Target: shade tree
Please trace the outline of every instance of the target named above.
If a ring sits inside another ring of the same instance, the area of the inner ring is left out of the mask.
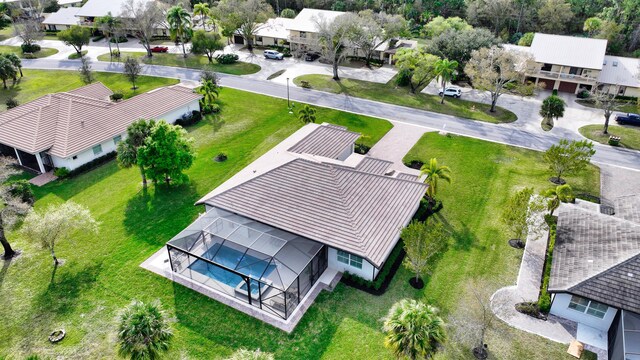
[[[409,75],[411,92],[414,93],[430,83],[436,76],[436,65],[440,58],[434,55],[427,53],[424,48],[412,49],[406,48],[402,48],[398,50],[394,56],[395,64],[401,71],[406,71]]]
[[[553,183],[560,184],[564,184],[563,175],[574,175],[585,169],[590,162],[591,157],[595,154],[594,144],[587,140],[578,141],[574,140],[561,139],[558,143],[553,145],[544,153],[543,157],[549,169],[555,176],[550,179]]]
[[[574,17],[571,7],[571,4],[563,0],[544,0],[541,6],[538,10],[538,16],[539,22],[538,27],[541,32],[553,34],[563,34],[566,32],[568,24],[570,24]]]
[[[370,66],[371,59],[376,49],[386,42],[401,35],[406,29],[406,22],[402,16],[398,15],[391,15],[383,12],[377,13],[370,10],[365,10],[358,13],[358,24],[353,30],[350,35],[350,42],[364,54],[366,66]]]
[[[545,229],[541,221],[541,214],[547,206],[542,197],[533,196],[533,188],[524,188],[516,192],[508,198],[503,207],[501,217],[502,223],[506,226],[513,237],[509,243],[520,248],[524,247],[524,241],[528,235],[535,236]]]
[[[272,6],[262,0],[221,0],[212,11],[213,15],[219,20],[221,25],[229,36],[237,31],[242,36],[249,51],[253,52],[253,39],[256,33],[259,29],[260,24],[265,22],[270,18],[275,17]]]
[[[424,26],[421,31],[421,35],[427,38],[432,38],[440,35],[446,31],[451,29],[455,31],[469,30],[473,27],[464,20],[459,17],[455,17],[445,18],[441,16],[437,16],[430,21],[426,24]]]
[[[224,45],[219,34],[212,32],[207,32],[202,30],[195,31],[191,40],[192,42],[192,48],[191,50],[194,54],[205,55],[207,56],[209,63],[213,63],[213,59],[215,52],[224,49]]]
[[[58,32],[57,36],[60,41],[64,42],[67,46],[72,46],[78,55],[82,55],[82,47],[89,44],[91,36],[91,31],[89,28],[78,26],[80,25],[75,25],[70,28],[59,32]]]
[[[440,221],[435,220],[431,217],[424,222],[413,221],[401,231],[401,238],[403,241],[406,254],[405,258],[403,262],[404,266],[416,276],[410,280],[411,285],[417,288],[423,288],[422,276],[433,273],[434,268],[434,260],[447,246],[449,235]]]
[[[483,48],[488,48],[494,45],[498,45],[503,42],[493,35],[492,31],[482,28],[474,28],[472,29],[458,31],[451,29],[447,30],[441,34],[433,38],[426,47],[427,52],[444,59],[454,60],[458,62],[459,66],[459,72],[462,72],[466,64],[471,57],[473,51]]]
[[[322,16],[320,16],[314,20],[318,31],[318,43],[316,44],[321,50],[325,59],[329,60],[332,65],[333,79],[337,81],[340,80],[338,72],[339,65],[346,55],[346,47],[348,46],[349,40],[357,29],[358,20],[357,15],[350,13],[345,13],[332,20],[326,19]]]
[[[152,57],[151,42],[157,29],[164,26],[165,19],[165,15],[160,7],[159,3],[155,1],[135,0],[128,0],[123,3],[121,16],[123,20],[123,24],[124,28],[128,29],[131,35],[140,41],[140,42],[145,49],[148,57]]]

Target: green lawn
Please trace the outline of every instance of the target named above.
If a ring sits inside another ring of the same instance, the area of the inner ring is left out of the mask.
[[[396,86],[393,79],[386,84],[344,78],[338,82],[334,81],[330,75],[303,75],[292,79],[296,85],[300,86],[302,81],[307,81],[313,89],[342,94],[378,101],[436,112],[476,120],[494,123],[506,123],[516,121],[517,115],[499,106],[494,114],[489,112],[489,105],[453,98],[446,98],[444,105],[440,105],[440,97],[421,93],[413,94],[406,88]]]
[[[88,53],[88,50],[82,50],[80,54],[76,53],[78,52],[71,53],[68,57],[69,60],[73,60],[80,59],[80,58]]]
[[[640,112],[640,109],[635,101],[629,101],[625,102],[621,102],[619,106],[616,110],[617,111],[628,113],[635,113]],[[595,103],[591,100],[581,99],[577,99],[576,102],[581,105],[586,107],[595,108]]]
[[[0,41],[3,41],[8,39],[14,36],[13,27],[12,25],[1,29],[0,30]]]
[[[246,75],[258,72],[262,68],[258,65],[239,61],[233,64],[219,64],[215,61],[210,65],[206,56],[190,55],[186,58],[181,54],[154,53],[152,58],[148,58],[144,52],[122,52],[120,58],[111,58],[109,53],[98,56],[98,61],[123,61],[127,56],[139,58],[143,63],[153,65],[158,65],[199,69],[207,68],[217,72],[238,75]]]
[[[16,54],[21,58],[26,58],[21,49],[20,46],[16,46],[0,45],[0,53],[12,52]],[[58,53],[58,50],[53,48],[43,48],[38,52],[33,53],[34,58],[42,58],[50,56]]]
[[[18,82],[14,85],[5,90],[0,88],[0,112],[6,109],[5,101],[10,97],[15,97],[21,105],[49,93],[67,91],[83,85],[83,84],[77,71],[54,71],[27,69],[23,69],[24,77],[18,78]],[[141,76],[137,82],[138,89],[131,91],[131,83],[126,79],[124,75],[115,73],[105,73],[95,72],[96,80],[102,82],[114,92],[120,91],[127,97],[146,92],[155,88],[175,84],[179,82],[175,79]],[[11,85],[11,80],[7,82]]]
[[[615,125],[610,125],[608,129],[608,134],[602,133],[603,125],[588,125],[580,128],[579,130],[580,134],[591,140],[604,144],[608,144],[609,136],[619,136],[621,139],[620,146],[626,148],[640,150],[640,128],[636,127],[619,126]]]
[[[36,190],[38,208],[68,200],[87,205],[101,223],[101,233],[94,237],[80,235],[72,242],[59,244],[57,254],[68,262],[56,272],[52,283],[52,265],[49,255],[34,244],[25,242],[15,234],[9,234],[14,246],[25,251],[22,256],[2,269],[0,275],[0,306],[3,310],[3,326],[0,330],[0,357],[21,358],[33,353],[58,358],[115,358],[114,327],[117,311],[133,299],[150,300],[159,299],[174,319],[175,341],[167,358],[221,358],[242,347],[272,352],[281,359],[394,359],[393,355],[384,347],[380,319],[394,302],[402,298],[420,298],[442,307],[444,317],[459,306],[466,283],[475,278],[490,282],[495,287],[512,284],[515,280],[522,252],[509,248],[496,219],[499,207],[513,189],[532,184],[538,191],[549,186],[540,153],[461,137],[445,137],[432,133],[425,136],[406,159],[425,159],[435,157],[452,168],[455,184],[441,186],[440,194],[445,206],[442,213],[454,235],[454,241],[439,262],[425,289],[417,292],[408,285],[409,272],[401,268],[384,296],[373,296],[341,284],[332,293],[322,292],[293,333],[288,335],[248,316],[139,267],[140,263],[164,245],[166,241],[191,222],[202,209],[192,205],[195,201],[300,127],[301,123],[287,113],[286,101],[226,88],[221,91],[222,112],[218,118],[210,117],[188,130],[196,140],[197,160],[188,172],[191,181],[184,186],[141,190],[137,169],[120,170],[113,161],[73,179],[52,183]],[[569,359],[564,346],[507,327],[498,322],[499,331],[489,333],[489,347],[497,359]],[[366,135],[365,141],[371,146],[392,127],[388,122],[318,107],[318,120],[347,126]],[[594,167],[591,172],[568,180],[576,189],[599,193],[598,174]],[[52,347],[46,340],[46,335],[57,327],[64,327],[69,335],[61,344]],[[211,160],[220,152],[225,152],[230,158],[223,164]],[[457,359],[455,349],[449,348],[443,358]]]

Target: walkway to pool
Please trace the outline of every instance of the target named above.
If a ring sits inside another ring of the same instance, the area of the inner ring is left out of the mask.
[[[331,268],[327,268],[300,303],[291,315],[286,320],[266,312],[256,307],[250,305],[224,293],[211,289],[193,280],[175,273],[171,270],[167,248],[163,246],[160,250],[155,253],[141,264],[141,267],[198,292],[244,313],[250,316],[254,317],[288,333],[292,332],[308,308],[312,305],[319,293],[323,290],[332,291],[340,280],[343,274]]]

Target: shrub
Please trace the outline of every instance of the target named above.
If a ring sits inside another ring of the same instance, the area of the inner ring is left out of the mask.
[[[195,110],[190,113],[183,114],[180,118],[175,121],[175,124],[184,127],[193,125],[197,123],[202,120],[202,115],[199,111]]]
[[[395,80],[396,85],[402,87],[409,86],[411,81],[412,74],[411,70],[407,69],[401,69],[398,73]]]
[[[105,38],[105,36],[103,35],[98,35],[94,37],[91,40],[91,41],[96,42],[101,40]]]
[[[382,295],[386,290],[395,273],[401,264],[405,254],[404,248],[404,244],[401,239],[393,249],[382,268],[375,279],[372,281],[367,280],[355,274],[347,272],[343,273],[342,281],[346,284],[375,295]]]
[[[13,196],[20,199],[22,201],[29,204],[33,204],[35,201],[34,194],[29,181],[23,179],[19,180],[13,181],[9,183],[9,193]]]
[[[70,172],[66,167],[62,167],[60,168],[56,168],[54,171],[54,175],[59,178],[64,178],[68,176],[69,176]]]
[[[61,177],[73,177],[92,169],[101,165],[115,158],[117,154],[115,150],[106,154],[80,166],[77,168],[70,171],[65,168],[64,169],[68,172],[66,176]],[[59,168],[62,169],[64,168]]]
[[[217,56],[216,57],[216,61],[220,64],[232,64],[238,61],[239,57],[235,54],[221,54]]]
[[[110,95],[110,99],[115,102],[116,102],[124,98],[124,96],[123,94],[119,92],[116,92]]]
[[[583,90],[579,92],[578,91],[577,98],[581,99],[585,99],[589,98],[590,94],[591,93],[587,90]]]
[[[311,84],[307,81],[303,80],[301,82],[300,81],[302,89],[303,88],[310,89],[312,88]]]
[[[625,96],[619,95],[615,97],[617,100],[628,101],[635,101],[639,99],[638,97],[629,96]]]
[[[120,51],[116,50],[113,50],[111,53],[112,56],[118,58],[120,58],[121,54]]]
[[[221,109],[219,105],[217,104],[206,104],[202,106],[202,113],[205,114],[209,114],[216,113],[220,112]]]
[[[414,169],[420,170],[424,164],[422,161],[418,160],[412,160],[407,163],[405,163],[406,166],[411,168]]]
[[[556,228],[555,224],[550,227],[549,242],[544,265],[543,276],[540,292],[540,294],[537,305],[539,311],[547,314],[550,310],[551,304],[551,297],[548,292],[548,288],[552,263],[552,257],[553,251],[555,244],[556,232]]]
[[[640,49],[636,50],[632,53],[633,57],[640,58]]]
[[[17,100],[13,97],[8,97],[5,103],[7,107],[7,109],[11,109],[17,107],[19,104]]]
[[[354,151],[359,154],[363,154],[361,155],[367,154],[370,149],[370,147],[364,144],[360,143],[356,143],[354,147]]]
[[[558,91],[559,90],[555,89],[552,91],[552,95],[557,96],[558,95]]]
[[[532,302],[521,302],[523,303],[516,303],[515,308],[518,312],[537,318],[539,317],[539,310],[537,304]]]
[[[120,38],[112,37],[110,40],[111,43],[117,43],[115,42],[121,43],[129,42],[128,41],[127,37],[123,36],[118,37]]]
[[[225,153],[220,153],[214,157],[214,161],[218,162],[222,162],[226,161],[228,157],[227,156]]]
[[[21,49],[23,53],[33,53],[37,52],[41,50],[41,46],[37,44],[30,44],[24,43],[21,45]]]

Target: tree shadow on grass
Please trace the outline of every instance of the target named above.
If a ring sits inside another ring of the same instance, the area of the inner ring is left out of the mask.
[[[150,244],[159,245],[166,243],[169,239],[193,221],[198,209],[194,204],[198,198],[194,183],[169,186],[159,184],[155,186],[150,184],[147,189],[142,189],[128,201],[125,210],[124,227],[128,234],[132,235],[132,240],[142,240]]]
[[[114,158],[83,173],[67,179],[60,179],[35,189],[36,197],[39,198],[43,197],[45,194],[52,193],[62,199],[67,200],[72,198],[87,189],[105,180],[120,171]]]
[[[56,270],[58,273],[56,278],[49,285],[45,291],[36,297],[35,302],[35,307],[43,314],[47,314],[52,317],[67,314],[72,312],[77,304],[79,297],[81,293],[90,289],[94,286],[102,269],[102,263],[97,263],[77,270],[73,267],[64,266]]]
[[[2,261],[2,269],[0,269],[0,289],[2,289],[3,282],[7,272],[11,264],[14,259],[12,257],[11,259],[1,260],[0,261],[1,263]]]
[[[438,220],[442,222],[446,230],[450,232],[454,240],[453,247],[458,250],[462,250],[467,251],[474,247],[479,247],[479,242],[476,236],[466,224],[462,222],[461,228],[457,228],[452,225],[440,212],[434,215]]]

